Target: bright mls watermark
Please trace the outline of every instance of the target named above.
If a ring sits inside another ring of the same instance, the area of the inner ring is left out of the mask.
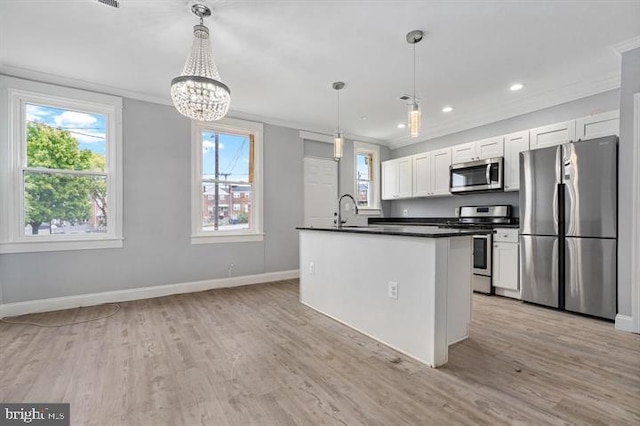
[[[22,425],[26,424],[40,426],[70,426],[70,403],[0,403],[0,426],[9,426]]]

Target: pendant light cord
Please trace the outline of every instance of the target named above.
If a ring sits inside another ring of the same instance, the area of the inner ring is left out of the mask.
[[[414,41],[413,46],[413,97],[414,105],[416,102],[416,44]]]
[[[340,90],[336,90],[337,92],[337,131],[339,134],[341,130],[340,127]]]

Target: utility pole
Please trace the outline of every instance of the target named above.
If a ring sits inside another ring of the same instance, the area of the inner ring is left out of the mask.
[[[214,132],[215,157],[215,186],[214,205],[215,203],[214,213],[215,217],[214,222],[214,231],[219,229],[219,176],[219,134]]]

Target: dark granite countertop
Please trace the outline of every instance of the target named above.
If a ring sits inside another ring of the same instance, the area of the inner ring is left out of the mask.
[[[490,234],[493,230],[466,229],[436,228],[424,226],[396,226],[374,226],[354,227],[344,226],[340,229],[333,227],[297,227],[298,230],[323,231],[345,233],[372,234],[373,235],[389,235],[414,237],[437,238],[468,236],[482,234]]]
[[[399,226],[435,226],[446,227],[450,225],[458,230],[461,225],[457,217],[432,217],[434,218],[416,217],[412,218],[408,217],[392,217],[388,218],[378,217],[373,218],[369,218],[367,223],[371,226],[392,225]],[[519,228],[519,224],[516,217],[513,223],[505,224],[496,223],[489,225],[493,228]],[[479,227],[470,224],[467,229],[477,230]]]

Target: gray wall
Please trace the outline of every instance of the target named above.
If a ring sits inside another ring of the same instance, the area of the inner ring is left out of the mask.
[[[620,108],[619,177],[619,202],[618,273],[618,312],[623,315],[632,316],[632,266],[639,259],[632,259],[630,255],[633,242],[631,233],[633,216],[640,214],[640,212],[633,211],[633,155],[634,133],[634,94],[640,92],[640,47],[622,54],[622,64]]]
[[[391,158],[395,158],[478,140],[564,121],[620,108],[620,90],[613,90],[596,95],[497,122],[404,147],[391,151]],[[513,205],[515,209],[514,213],[518,214],[518,192],[513,193],[491,193],[460,196],[452,196],[390,201],[385,211],[385,216],[397,217],[402,216],[403,210],[407,208],[409,217],[425,216],[440,217],[453,216],[455,207],[462,205],[505,204]]]
[[[2,288],[3,303],[15,302],[227,277],[230,263],[234,263],[233,276],[298,269],[298,238],[294,228],[302,223],[302,169],[303,147],[297,130],[267,125],[264,132],[264,242],[190,245],[190,121],[178,114],[173,107],[125,99],[123,112],[124,152],[124,249],[87,250],[0,255],[0,281]]]

